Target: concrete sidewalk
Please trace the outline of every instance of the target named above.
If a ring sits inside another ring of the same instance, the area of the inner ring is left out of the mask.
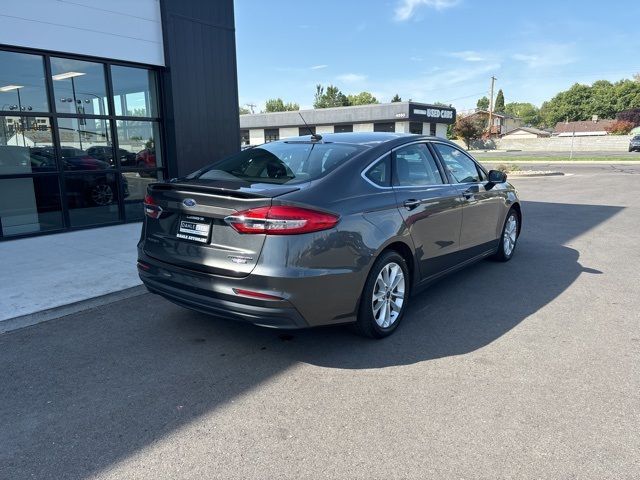
[[[136,245],[139,239],[141,224],[135,223],[7,241],[0,243],[0,332],[8,320],[107,295],[141,285],[136,268]]]

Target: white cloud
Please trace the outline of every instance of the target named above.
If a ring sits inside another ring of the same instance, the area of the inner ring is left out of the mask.
[[[424,6],[438,10],[442,10],[456,6],[461,0],[401,0],[395,10],[395,19],[398,21],[405,21],[413,17],[418,7]]]
[[[452,57],[460,59],[469,62],[482,62],[487,60],[487,58],[478,52],[470,50],[454,52],[448,54]]]
[[[573,63],[577,60],[575,53],[575,46],[572,44],[540,44],[529,48],[527,52],[512,54],[511,59],[522,62],[529,68],[535,69],[566,65]]]
[[[343,74],[338,76],[337,79],[343,82],[348,83],[354,83],[361,82],[367,79],[367,77],[368,76],[354,73],[346,73],[348,74]]]
[[[329,66],[325,64],[321,64],[319,65],[315,65],[310,67],[311,70],[316,70],[323,69],[328,67]]]

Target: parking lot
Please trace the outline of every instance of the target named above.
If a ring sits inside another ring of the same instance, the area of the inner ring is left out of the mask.
[[[595,478],[635,479],[640,477],[640,254],[640,165],[588,165],[553,165],[567,176],[513,179],[525,204],[523,232],[514,259],[505,265],[485,260],[436,284],[414,300],[398,332],[382,342],[359,338],[343,327],[291,332],[280,332],[212,318],[177,307],[156,296],[147,294],[0,336],[0,479],[240,478]]]

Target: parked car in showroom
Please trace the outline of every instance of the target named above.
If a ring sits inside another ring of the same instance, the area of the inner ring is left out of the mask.
[[[80,175],[65,175],[65,186],[70,208],[109,205],[117,201],[117,193],[118,189],[116,172],[109,172],[114,168],[108,163],[91,157],[83,150],[72,147],[61,147],[62,162],[65,172],[85,172]],[[57,170],[55,149],[50,146],[30,147],[30,156],[31,168],[33,172],[51,172]],[[120,180],[122,184],[124,199],[129,195],[127,178],[120,174]],[[58,195],[57,189],[50,192],[44,187],[39,191],[43,197]],[[43,198],[41,204],[56,204]],[[44,182],[42,184],[51,187],[52,183]]]
[[[640,135],[637,135],[631,138],[629,145],[629,152],[637,151],[640,152]]]
[[[518,196],[502,171],[487,171],[467,153],[447,140],[426,136],[389,133],[342,133],[300,137],[274,142],[243,151],[177,180],[150,184],[144,201],[145,219],[138,248],[138,272],[147,289],[183,306],[204,312],[275,328],[298,328],[351,322],[361,334],[376,338],[387,336],[398,327],[409,305],[411,296],[442,276],[488,256],[506,262],[513,256],[523,220]]]
[[[112,166],[115,166],[115,163],[113,153],[113,147],[109,146],[92,146],[87,149],[86,152],[89,156],[108,163]],[[119,147],[118,152],[121,167],[135,167],[135,162],[136,156],[135,154]]]

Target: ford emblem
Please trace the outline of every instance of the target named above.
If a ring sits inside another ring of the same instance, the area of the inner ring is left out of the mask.
[[[196,201],[190,198],[186,198],[188,199],[184,199],[183,202],[182,202],[185,207],[192,208],[196,206],[197,205]]]

